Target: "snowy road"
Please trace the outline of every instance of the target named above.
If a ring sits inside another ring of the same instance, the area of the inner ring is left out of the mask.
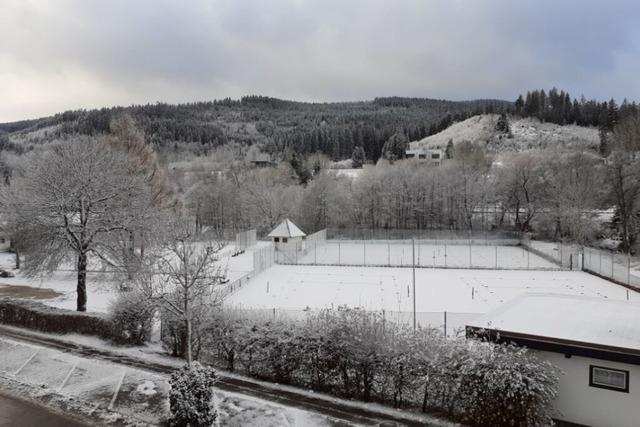
[[[429,415],[401,411],[378,405],[347,401],[290,387],[261,382],[238,376],[221,373],[216,388],[216,404],[220,413],[220,425],[235,426],[276,427],[281,425],[312,427],[394,425],[399,426],[453,426],[454,424]],[[95,363],[111,367],[111,375],[105,375],[106,380],[124,371],[141,373],[161,389],[165,386],[160,382],[174,369],[173,365],[146,361],[99,349],[68,343],[54,337],[43,337],[42,334],[31,335],[29,331],[0,327],[0,344],[5,344],[5,351],[0,350],[0,368],[5,361],[24,361],[37,350],[58,360],[81,360],[85,363]],[[119,397],[113,399],[115,388],[109,388],[111,398],[115,403],[124,401]],[[56,374],[47,370],[40,370],[46,373],[43,378],[50,378]],[[146,368],[143,372],[140,368]]]
[[[81,427],[86,425],[31,403],[5,395],[0,391],[0,427],[11,427],[15,426],[28,427],[40,427],[45,425],[48,427]]]

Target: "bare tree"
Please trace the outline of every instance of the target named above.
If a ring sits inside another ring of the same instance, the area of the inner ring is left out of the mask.
[[[184,323],[186,334],[186,357],[189,364],[193,361],[193,328],[199,326],[201,321],[211,308],[217,304],[216,289],[221,281],[221,269],[217,264],[216,259],[222,245],[216,242],[203,243],[195,241],[195,232],[186,221],[181,221],[172,227],[172,231],[164,246],[160,249],[148,273],[139,283],[141,289],[149,298],[158,301],[163,308]]]
[[[108,262],[112,262],[108,255],[113,252],[112,235],[132,228],[145,214],[145,210],[148,205],[148,197],[141,179],[128,173],[126,159],[123,155],[110,149],[104,142],[86,138],[80,138],[57,144],[41,155],[30,159],[23,176],[14,180],[9,191],[4,192],[3,202],[8,215],[7,219],[12,229],[21,231],[21,245],[25,256],[25,270],[27,274],[50,273],[65,261],[74,260],[77,268],[77,311],[86,311],[87,303],[86,287],[88,262],[91,255]]]
[[[637,154],[640,150],[640,114],[635,114],[627,118],[614,127],[612,151],[608,159],[607,176],[611,190],[612,200],[616,207],[623,240],[622,247],[623,251],[629,251],[638,231],[637,216],[640,206],[640,159]]]

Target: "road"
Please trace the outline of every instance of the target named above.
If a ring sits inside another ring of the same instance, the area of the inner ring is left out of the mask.
[[[39,427],[43,426],[52,427],[83,427],[85,425],[73,420],[28,402],[4,395],[0,392],[0,427],[18,426],[23,427]]]
[[[336,421],[339,425],[424,427],[429,426],[450,426],[456,424],[424,414],[380,409],[358,405],[348,401],[342,401],[338,399],[325,399],[320,395],[306,394],[292,388],[273,388],[267,384],[244,379],[239,377],[227,376],[220,372],[216,386],[218,390],[235,393],[259,399],[289,408],[293,408],[303,411],[309,411],[329,417]],[[170,366],[120,354],[116,354],[109,351],[61,341],[53,337],[47,337],[31,335],[26,331],[6,328],[0,325],[0,336],[34,345],[57,350],[65,353],[92,360],[100,360],[135,369],[142,369],[164,375],[171,373],[175,368]]]

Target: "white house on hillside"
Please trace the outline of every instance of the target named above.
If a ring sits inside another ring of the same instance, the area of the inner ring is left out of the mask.
[[[268,235],[272,240],[275,246],[276,250],[289,250],[293,249],[298,250],[304,250],[304,241],[306,234],[290,220],[288,218],[284,220]]]
[[[468,338],[482,337],[497,342],[509,342],[529,348],[539,357],[560,368],[559,393],[554,403],[558,420],[586,426],[602,426],[635,427],[640,425],[640,304],[603,298],[581,297],[565,295],[536,293],[522,295],[466,325],[466,334]]]
[[[432,149],[421,147],[407,149],[405,153],[407,158],[415,158],[420,162],[424,162],[428,163],[432,165],[439,166],[442,164],[444,158],[444,154],[443,150],[439,149]]]

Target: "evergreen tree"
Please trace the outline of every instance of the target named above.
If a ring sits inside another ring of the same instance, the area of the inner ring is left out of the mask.
[[[357,146],[353,151],[352,156],[352,167],[355,168],[362,168],[365,161],[365,154],[364,150],[361,146]]]
[[[519,96],[515,102],[515,111],[518,115],[522,114],[524,106],[524,100],[521,94]]]
[[[400,132],[396,132],[386,141],[383,147],[382,152],[383,157],[389,161],[393,161],[404,158],[406,154],[406,150],[408,145],[408,140],[404,133]]]
[[[454,154],[454,147],[453,140],[451,139],[449,139],[448,143],[447,143],[445,151],[445,155],[446,159],[452,159]]]

